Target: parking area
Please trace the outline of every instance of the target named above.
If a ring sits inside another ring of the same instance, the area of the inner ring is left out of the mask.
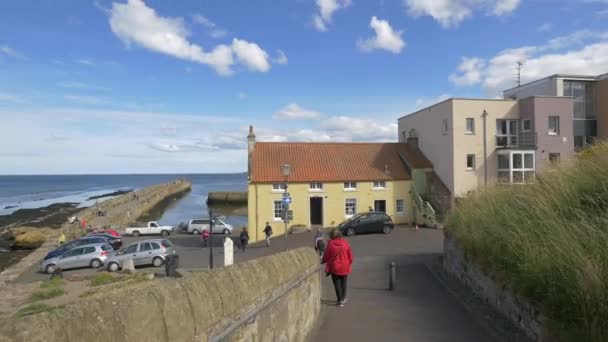
[[[178,267],[190,269],[208,267],[209,253],[209,248],[203,248],[203,243],[198,235],[178,233],[165,237],[172,242],[175,247],[180,258]],[[224,238],[229,237],[235,241],[235,251],[238,246],[236,233],[233,235],[226,236],[222,235],[216,235],[213,237],[214,245],[214,265],[223,266],[223,254],[222,249]],[[26,283],[47,280],[51,275],[39,272],[39,264],[37,264],[17,278],[16,282]],[[105,270],[105,266],[98,269],[84,268],[63,271],[64,278],[74,274],[87,276]],[[148,235],[136,237],[123,236],[123,248],[135,242],[151,239],[157,239],[166,238],[159,235]],[[150,265],[148,266],[137,267],[137,271],[152,272],[164,271],[164,266],[156,268]]]

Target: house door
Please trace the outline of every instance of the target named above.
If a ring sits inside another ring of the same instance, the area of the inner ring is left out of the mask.
[[[310,221],[311,225],[322,225],[323,223],[323,198],[321,197],[311,197],[310,200]]]
[[[374,211],[386,213],[386,201],[384,200],[375,200],[374,203]]]

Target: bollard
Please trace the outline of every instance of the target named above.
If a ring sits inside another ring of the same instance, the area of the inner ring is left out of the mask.
[[[389,290],[394,292],[396,280],[395,269],[396,265],[394,261],[390,263],[389,278]]]

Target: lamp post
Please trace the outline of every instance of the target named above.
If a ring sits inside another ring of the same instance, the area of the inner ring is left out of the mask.
[[[482,114],[483,124],[483,142],[484,164],[484,186],[487,185],[488,176],[487,155],[487,136],[486,138],[487,132],[487,118],[486,118],[488,114],[485,108]]]
[[[285,164],[281,166],[282,175],[283,175],[285,180],[284,185],[284,191],[285,195],[284,198],[286,198],[288,193],[288,187],[287,182],[292,170],[292,166],[289,164]],[[288,220],[289,205],[284,199],[283,201],[283,216],[285,228],[285,250],[288,250],[288,242],[287,238]]]
[[[213,251],[213,213],[211,208],[208,208],[209,220],[209,234],[210,232],[209,239],[210,246],[209,251],[209,268],[212,269],[214,268]]]

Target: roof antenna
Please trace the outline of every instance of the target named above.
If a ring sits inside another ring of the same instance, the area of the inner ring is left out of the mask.
[[[523,62],[519,61],[517,61],[517,78],[516,83],[517,81],[517,87],[520,87],[521,85],[521,72],[523,64]]]

